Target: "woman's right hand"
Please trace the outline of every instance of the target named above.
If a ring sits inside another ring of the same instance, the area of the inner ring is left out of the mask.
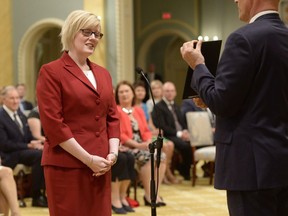
[[[100,176],[104,174],[111,169],[111,168],[113,164],[112,162],[106,159],[95,155],[91,155],[91,159],[89,163],[87,165],[93,172],[93,176],[97,176],[96,177]]]

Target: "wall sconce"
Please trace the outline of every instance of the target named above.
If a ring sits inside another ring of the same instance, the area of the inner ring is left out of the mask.
[[[210,37],[209,39],[209,36],[204,36],[204,37],[200,35],[199,37],[198,35],[198,40],[203,40],[201,41],[205,40],[203,41],[209,41]],[[217,35],[216,35],[211,38],[215,41],[220,39],[218,37]]]
[[[209,36],[204,36],[204,41],[209,41]]]
[[[201,36],[198,36],[198,40],[201,41],[199,40],[203,40],[203,36],[199,35]]]

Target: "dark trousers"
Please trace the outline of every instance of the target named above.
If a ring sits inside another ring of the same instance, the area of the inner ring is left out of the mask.
[[[134,156],[129,152],[119,152],[117,162],[113,165],[111,169],[112,173],[112,182],[115,182],[117,178],[120,181],[125,180],[129,180],[134,181],[136,178],[136,172],[134,168],[135,161]]]
[[[39,197],[41,194],[41,189],[45,189],[45,185],[44,174],[43,169],[41,165],[42,151],[34,149],[29,149],[25,150],[21,150],[16,152],[12,152],[8,154],[5,155],[5,160],[3,161],[3,165],[7,166],[13,169],[15,168],[15,167],[18,163],[23,164],[27,166],[31,166],[32,168],[32,197],[35,198]]]
[[[175,147],[175,149],[177,149],[181,155],[183,160],[182,165],[181,163],[179,168],[178,166],[178,169],[181,175],[188,178],[189,177],[190,179],[190,172],[192,161],[192,149],[190,143],[190,142],[183,141],[183,140],[177,137],[166,137],[174,143]]]
[[[229,212],[229,216],[288,216],[288,187],[282,187],[284,188],[269,189],[265,190],[249,191],[227,191],[227,200]]]

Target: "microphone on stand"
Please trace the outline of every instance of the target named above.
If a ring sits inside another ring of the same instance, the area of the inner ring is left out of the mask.
[[[156,148],[157,150],[156,163],[158,169],[160,167],[161,157],[161,150],[163,146],[163,140],[162,133],[160,125],[159,117],[158,112],[158,110],[155,105],[154,95],[153,97],[151,86],[149,81],[145,75],[143,70],[142,68],[137,66],[135,69],[136,72],[142,76],[145,80],[149,88],[149,92],[150,92],[153,104],[153,106],[155,109],[157,119],[156,120],[159,126],[158,130],[159,129],[156,142]]]
[[[154,156],[155,148],[157,149],[156,164],[156,165],[158,169],[160,165],[161,157],[161,149],[163,144],[163,140],[161,132],[160,125],[159,126],[159,132],[156,140],[149,144],[150,157],[151,163],[151,171],[150,188],[151,208],[151,214],[152,216],[156,216],[157,215],[156,210],[156,201],[158,190],[158,186],[157,189],[155,188],[154,167],[155,167],[154,162]],[[149,91],[150,91],[153,103],[156,113],[158,112],[157,108],[155,106],[155,101],[152,92],[149,80],[147,78],[144,73],[142,68],[138,67],[135,68],[135,69],[137,73],[141,75],[145,80],[149,87]],[[159,183],[159,168],[158,170],[157,175],[157,186]],[[157,123],[160,123],[159,118],[157,113]]]

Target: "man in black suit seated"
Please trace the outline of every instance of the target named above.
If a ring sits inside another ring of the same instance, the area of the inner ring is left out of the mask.
[[[163,86],[163,99],[159,102],[156,105],[152,112],[152,119],[154,124],[157,128],[161,128],[163,131],[164,137],[174,142],[176,148],[182,156],[183,161],[178,168],[179,171],[186,181],[190,179],[190,169],[192,161],[192,151],[189,140],[189,135],[185,121],[182,114],[179,106],[174,103],[174,100],[177,94],[175,86],[172,82],[166,82]]]
[[[19,109],[20,98],[16,89],[14,86],[5,86],[1,91],[1,96],[3,100],[3,107],[0,108],[0,150],[2,162],[3,165],[13,168],[19,163],[32,167],[32,206],[47,207],[47,200],[43,193],[45,186],[43,170],[41,166],[41,162],[42,152],[43,146],[39,140],[34,140],[31,133],[25,116]]]
[[[185,119],[185,123],[187,124],[186,117],[186,113],[189,112],[207,112],[209,117],[213,133],[214,135],[215,129],[215,115],[208,109],[210,108],[201,108],[197,106],[196,105],[193,100],[194,99],[184,99],[182,102],[181,109],[182,115],[183,113],[183,118]],[[209,177],[210,175],[210,166],[211,162],[206,163],[206,162],[202,165],[201,169],[202,168],[204,173],[204,177]]]
[[[183,117],[187,125],[186,117],[186,113],[189,112],[197,112],[201,111],[205,112],[205,110],[208,114],[213,132],[214,134],[215,128],[215,122],[216,118],[214,114],[211,112],[209,108],[201,108],[195,105],[195,104],[192,99],[185,99],[182,101],[181,110]]]
[[[16,85],[16,88],[18,92],[20,100],[20,105],[19,107],[22,112],[26,115],[26,113],[24,112],[31,111],[33,108],[33,104],[29,101],[25,100],[26,88],[25,84],[24,83],[20,83]]]
[[[183,113],[183,117],[185,120],[186,123],[186,113],[189,112],[199,111],[203,111],[203,109],[199,107],[197,107],[194,103],[192,99],[184,99],[182,102],[181,109],[182,115]]]

